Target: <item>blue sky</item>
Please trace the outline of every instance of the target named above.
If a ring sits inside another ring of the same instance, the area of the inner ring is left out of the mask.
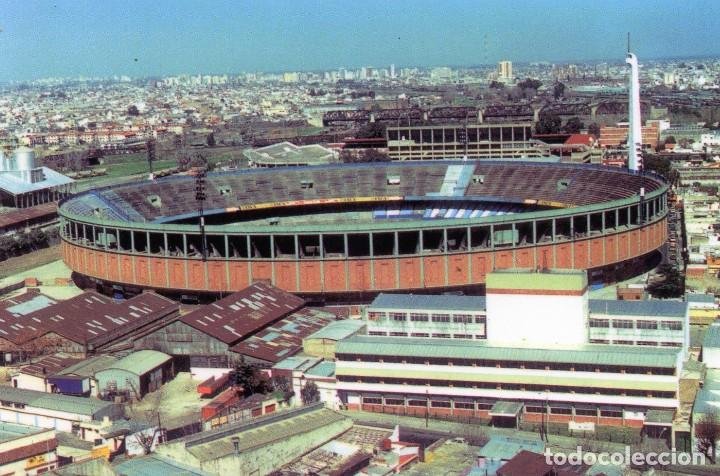
[[[659,0],[547,1],[394,0],[322,1],[314,0],[200,1],[174,0],[47,0],[0,0],[0,81],[59,76],[153,75],[325,69],[366,65],[469,65],[493,63],[499,60],[553,62],[623,58],[627,30],[632,32],[634,49],[640,58],[720,54],[720,3],[716,0],[667,1]]]

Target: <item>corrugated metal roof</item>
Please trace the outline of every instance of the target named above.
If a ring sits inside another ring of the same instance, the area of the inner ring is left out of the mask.
[[[64,369],[81,361],[83,359],[73,358],[65,354],[55,354],[44,357],[33,363],[22,366],[19,370],[20,373],[40,377],[49,377]]]
[[[431,343],[426,339],[385,337],[375,336],[354,336],[337,343],[336,354],[365,354],[395,356],[453,358],[534,362],[555,362],[606,365],[624,365],[667,368],[676,367],[679,349],[671,349],[644,347],[597,345],[590,344],[573,347],[548,349],[517,347],[501,347],[489,345],[485,342],[447,339],[435,339]]]
[[[10,402],[24,404],[28,406],[49,410],[60,411],[93,417],[99,412],[115,405],[114,403],[100,400],[93,398],[77,397],[59,394],[51,394],[34,390],[20,389],[12,387],[3,387],[0,393],[0,400]]]
[[[684,317],[687,313],[688,303],[679,301],[659,300],[642,300],[634,301],[612,300],[589,300],[589,309],[591,314],[625,315],[628,316]]]
[[[335,370],[336,366],[335,362],[329,361],[324,361],[319,363],[315,366],[307,370],[304,374],[309,375],[323,377],[331,377],[335,375]]]
[[[211,304],[199,308],[180,318],[184,323],[229,345],[244,339],[270,324],[301,308],[305,303],[303,299],[264,282],[258,282],[246,288]]]
[[[307,336],[306,339],[319,339],[340,340],[348,337],[356,333],[366,325],[362,320],[353,320],[347,319],[343,320],[333,321],[321,329]]]
[[[113,466],[116,472],[125,476],[153,476],[164,475],[187,476],[206,476],[212,474],[190,466],[175,461],[157,454],[142,456],[126,460]]]
[[[138,375],[142,375],[151,371],[171,360],[171,356],[162,352],[151,350],[142,350],[134,352],[110,365],[104,370],[120,369]]]
[[[482,296],[435,295],[394,294],[380,293],[371,304],[368,308],[383,309],[419,310],[484,311],[486,308],[486,298]]]
[[[9,226],[22,224],[29,220],[32,220],[43,217],[51,217],[57,215],[57,204],[53,202],[20,209],[15,209],[8,212],[0,214],[0,228],[10,227]]]
[[[714,304],[715,300],[715,296],[713,294],[699,293],[686,293],[685,297],[687,302],[702,303],[707,303]]]
[[[93,377],[97,371],[103,370],[113,365],[118,359],[118,358],[111,355],[103,354],[105,355],[99,355],[88,358],[57,373],[57,375],[64,375],[84,377]]]

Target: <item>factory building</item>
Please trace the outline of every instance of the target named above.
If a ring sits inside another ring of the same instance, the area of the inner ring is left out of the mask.
[[[20,147],[11,155],[6,157],[0,150],[0,205],[9,207],[22,208],[31,207],[45,203],[57,201],[71,194],[74,189],[74,180],[46,167],[38,166],[34,150],[24,147]]]
[[[95,375],[100,393],[104,395],[115,395],[120,394],[125,395],[130,399],[141,399],[145,394],[155,391],[174,376],[173,361],[171,356],[155,350],[142,350],[133,353],[113,363],[104,369],[99,371]]]
[[[336,352],[337,395],[348,408],[403,414],[473,417],[492,420],[495,424],[515,426],[522,421],[578,422],[591,424],[642,427],[649,412],[660,410],[674,411],[679,406],[679,380],[687,350],[684,329],[674,336],[683,346],[590,344],[590,308],[586,275],[582,271],[562,270],[539,272],[508,270],[488,274],[486,303],[487,335],[485,339],[443,338],[431,339],[400,336],[356,336],[338,342]],[[624,311],[623,319],[635,322],[649,318]],[[450,322],[458,311],[431,310],[437,314],[448,314]],[[644,336],[646,329],[635,326],[631,332]],[[411,321],[393,320],[396,324],[411,326]],[[373,331],[373,321],[368,320],[368,332]],[[687,327],[687,309],[682,318]],[[661,330],[649,329],[648,334]],[[411,307],[406,313],[416,312]]]

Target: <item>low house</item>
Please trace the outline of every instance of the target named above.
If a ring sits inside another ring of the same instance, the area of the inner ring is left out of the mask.
[[[173,361],[171,356],[155,350],[142,350],[133,353],[119,360],[102,370],[98,371],[95,375],[101,395],[108,395],[123,394],[132,399],[140,399],[147,393],[155,391],[174,376]]]
[[[51,376],[68,367],[81,361],[82,359],[73,358],[65,354],[59,353],[44,357],[30,364],[25,365],[19,368],[17,372],[12,378],[13,386],[17,388],[34,390],[51,393],[56,393],[56,388],[51,380]]]
[[[361,320],[348,320],[333,321],[321,329],[307,336],[303,341],[303,351],[305,354],[330,360],[335,359],[335,348],[338,341],[352,336],[358,334],[364,334],[366,330],[366,323]]]
[[[0,421],[7,422],[14,422],[44,428],[48,428],[77,434],[79,421],[101,420],[105,417],[114,420],[123,417],[123,409],[121,405],[95,399],[62,395],[53,395],[43,392],[7,387],[3,387],[0,393]]]
[[[49,380],[55,388],[58,393],[70,395],[92,396],[97,397],[99,393],[97,382],[95,378],[96,373],[109,367],[117,361],[119,358],[111,355],[97,355],[81,361],[62,370],[49,378]]]
[[[0,475],[37,475],[55,469],[58,465],[58,461],[56,449],[58,445],[55,435],[55,431],[51,429],[43,429],[32,426],[28,426],[9,423],[0,423]]]

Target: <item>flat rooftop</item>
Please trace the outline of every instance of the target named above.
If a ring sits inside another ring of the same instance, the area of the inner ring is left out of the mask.
[[[0,443],[4,443],[12,440],[30,435],[47,431],[47,429],[30,426],[15,424],[14,423],[0,422]]]

